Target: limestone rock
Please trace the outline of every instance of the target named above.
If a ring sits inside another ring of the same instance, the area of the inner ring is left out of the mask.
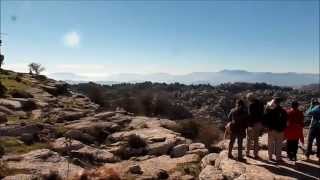
[[[55,151],[59,152],[60,153],[66,153],[67,151],[67,149],[69,149],[69,151],[77,150],[85,146],[85,145],[80,142],[81,141],[73,140],[68,140],[67,142],[67,139],[63,137],[61,138],[59,138],[55,140],[55,141],[50,144],[52,149]],[[68,147],[67,146],[68,143]]]
[[[33,175],[43,175],[48,174],[52,171],[56,171],[61,177],[66,177],[67,173],[69,173],[69,176],[73,176],[83,169],[82,168],[78,166],[68,163],[67,159],[66,159],[58,154],[58,153],[51,151],[47,149],[38,149],[40,150],[35,150],[28,153],[20,156],[19,161],[17,158],[13,160],[8,159],[10,160],[7,161],[7,165],[9,169],[14,169],[23,171],[32,172]]]
[[[5,180],[31,180],[38,179],[38,177],[34,175],[28,174],[17,174],[15,175],[7,176],[2,179]]]
[[[113,112],[102,112],[94,115],[95,118],[104,120],[105,119],[113,116],[117,113]]]
[[[213,153],[211,153],[202,158],[200,165],[203,170],[206,166],[210,165],[213,166],[215,165],[216,158],[217,159],[219,155],[220,154]]]
[[[94,144],[96,140],[94,137],[88,134],[78,130],[71,130],[73,129],[69,130],[64,134],[65,137],[77,140],[87,144]]]
[[[0,99],[0,106],[2,106],[6,107],[10,109],[17,110],[22,108],[22,106],[21,102],[13,100],[5,99]]]
[[[8,108],[4,106],[1,106],[0,104],[0,112],[4,113],[8,115],[15,115],[15,112],[12,110],[11,110]]]
[[[199,180],[225,180],[224,176],[223,176],[221,171],[217,170],[214,166],[210,165],[206,166],[200,173],[199,176]]]
[[[135,165],[130,166],[128,169],[129,172],[135,174],[143,174],[143,171],[142,171],[140,166],[135,164]]]
[[[189,145],[189,147],[190,151],[198,149],[205,149],[206,148],[204,144],[200,143],[193,143]]]
[[[71,153],[73,156],[87,161],[101,163],[109,163],[116,162],[118,159],[111,153],[105,150],[95,148],[88,146],[84,146],[83,148],[76,150],[71,151]]]
[[[25,133],[32,134],[37,134],[43,129],[43,125],[41,124],[30,124],[26,125],[10,125],[3,127],[0,128],[0,134],[3,136],[16,136],[16,137],[20,136],[20,135]]]
[[[177,158],[175,157],[180,157],[184,156],[189,149],[189,146],[186,144],[180,144],[178,145],[173,147],[170,153],[171,157]]]

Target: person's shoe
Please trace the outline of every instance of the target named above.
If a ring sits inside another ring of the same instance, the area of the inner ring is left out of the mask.
[[[308,155],[306,155],[306,160],[309,161],[310,160],[310,156]]]
[[[276,164],[280,164],[284,163],[283,159],[278,159],[280,160],[276,160]]]
[[[246,162],[246,159],[242,157],[238,157],[238,161],[241,162]]]
[[[250,157],[250,152],[246,152],[246,156],[249,157]]]
[[[292,158],[294,160],[292,161],[297,161],[297,156],[296,155]]]
[[[262,158],[257,155],[256,156],[255,154],[254,159],[258,160]]]

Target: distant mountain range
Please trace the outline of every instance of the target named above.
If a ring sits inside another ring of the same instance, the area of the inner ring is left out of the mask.
[[[250,72],[242,70],[224,70],[217,72],[194,72],[189,74],[181,75],[173,75],[165,73],[143,74],[124,73],[108,76],[99,81],[95,81],[98,83],[105,84],[113,84],[125,82],[142,82],[146,81],[157,82],[161,82],[172,83],[177,82],[187,84],[210,84],[215,85],[223,83],[234,82],[247,82],[251,83],[260,82],[264,82],[270,84],[282,86],[299,86],[319,83],[319,74],[303,73],[296,73],[292,72],[284,73],[258,72]],[[71,73],[55,73],[49,75],[49,77],[60,80],[64,80],[72,83],[87,82],[89,81],[89,77],[81,76]]]

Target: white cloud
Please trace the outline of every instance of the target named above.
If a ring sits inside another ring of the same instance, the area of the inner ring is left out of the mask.
[[[71,31],[73,32],[69,32],[64,35],[63,40],[64,44],[68,47],[75,48],[73,47],[78,47],[80,43],[80,35],[75,31]]]

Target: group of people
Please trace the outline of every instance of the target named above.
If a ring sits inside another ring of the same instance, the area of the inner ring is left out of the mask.
[[[283,161],[281,157],[282,147],[283,140],[286,140],[287,150],[287,155],[290,160],[295,161],[297,160],[297,154],[299,141],[304,145],[304,140],[303,129],[305,125],[304,119],[305,115],[311,117],[311,122],[308,137],[307,148],[305,153],[307,160],[312,153],[312,146],[315,139],[316,139],[317,149],[317,154],[320,163],[320,103],[314,99],[311,103],[310,107],[304,114],[299,108],[299,104],[297,101],[293,101],[290,108],[284,109],[281,105],[282,98],[275,97],[265,105],[262,101],[258,100],[253,93],[247,93],[247,106],[244,100],[239,99],[236,101],[236,105],[229,114],[228,118],[229,122],[226,127],[230,132],[230,139],[228,153],[229,158],[233,158],[232,151],[235,141],[237,139],[238,147],[238,160],[244,160],[242,150],[243,152],[243,139],[247,138],[246,151],[246,156],[250,157],[250,151],[253,147],[253,157],[259,160],[259,138],[262,134],[264,129],[266,129],[268,134],[268,156],[270,161],[274,161],[278,163]],[[275,160],[273,159],[273,155],[275,155]]]

